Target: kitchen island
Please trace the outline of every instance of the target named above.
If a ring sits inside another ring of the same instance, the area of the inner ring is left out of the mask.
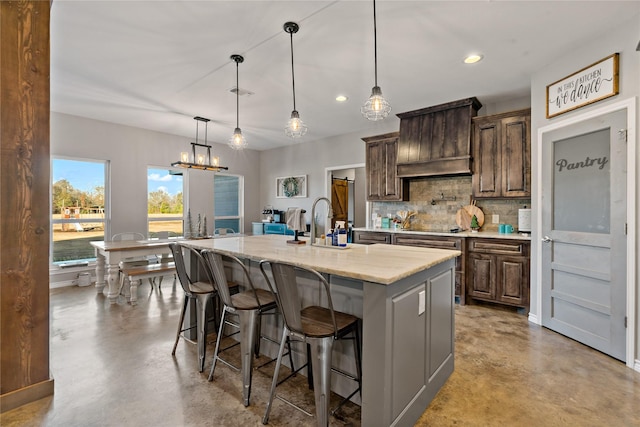
[[[181,243],[200,249],[215,249],[247,260],[254,272],[259,260],[287,261],[328,275],[335,309],[361,316],[363,329],[361,422],[365,426],[411,425],[415,423],[453,371],[454,365],[454,261],[460,251],[384,245],[349,245],[345,250],[306,245],[288,245],[288,236],[264,235],[210,240],[194,240]],[[332,377],[332,384],[340,395],[352,390],[353,385],[343,386]],[[353,356],[333,357],[338,364],[347,363]],[[308,289],[304,294],[311,299],[319,293]],[[255,274],[258,287],[264,285]],[[342,352],[349,351],[346,345]]]

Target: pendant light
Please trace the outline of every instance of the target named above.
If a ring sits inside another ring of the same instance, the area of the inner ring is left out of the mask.
[[[303,136],[307,131],[307,127],[300,118],[297,109],[296,111],[295,92],[294,60],[293,49],[293,34],[298,32],[299,28],[299,24],[292,22],[286,22],[283,27],[286,33],[290,34],[291,58],[292,79],[293,97],[293,109],[290,120],[289,120],[285,129],[285,134],[294,139]]]
[[[237,118],[235,130],[228,143],[231,148],[235,150],[241,150],[247,147],[247,142],[243,135],[241,130],[239,126],[239,94],[240,90],[238,80],[239,82],[238,73],[239,63],[242,63],[244,60],[243,56],[235,54],[230,57],[236,64],[236,108],[236,118]]]
[[[378,85],[377,78],[377,40],[376,17],[376,2],[373,0],[374,33],[374,53],[375,75],[375,83],[371,95],[361,109],[362,114],[369,120],[374,121],[380,120],[387,117],[391,110],[391,106],[383,96],[381,89]]]
[[[228,167],[219,166],[219,157],[215,156],[211,157],[211,146],[207,144],[207,130],[210,119],[197,116],[193,118],[196,120],[196,141],[191,143],[192,155],[190,158],[189,152],[181,152],[180,161],[171,163],[171,166],[189,169],[190,168],[217,172],[221,170],[228,170]],[[199,123],[205,123],[205,136],[204,145],[198,142]],[[197,153],[197,147],[206,149],[206,155],[202,153]]]

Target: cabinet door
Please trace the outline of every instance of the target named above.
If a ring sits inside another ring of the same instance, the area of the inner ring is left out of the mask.
[[[530,186],[531,178],[531,127],[530,110],[526,109],[502,114],[481,117],[474,119],[473,143],[474,169],[472,177],[472,188],[473,196],[477,198],[529,198],[531,194]]]
[[[529,300],[529,261],[523,257],[519,257],[497,256],[497,262],[498,272],[497,301],[519,306],[528,306]]]
[[[409,182],[405,182],[397,177],[397,154],[398,132],[382,135],[375,137],[363,138],[366,144],[367,201],[398,201],[405,200],[408,194],[407,187]]]
[[[476,297],[487,300],[495,300],[497,284],[496,279],[496,257],[493,255],[479,254],[469,254],[468,259],[468,265],[469,271],[468,278],[468,292],[471,297]]]
[[[531,164],[530,141],[530,115],[515,116],[517,117],[506,118],[502,120],[502,138],[503,142],[502,149],[502,197],[530,197],[531,193],[530,184],[531,177],[530,164]]]
[[[473,159],[474,165],[474,172],[472,176],[472,190],[474,198],[501,197],[501,175],[500,171],[501,157],[502,152],[500,143],[502,131],[499,121],[491,121],[489,122],[476,122],[474,126],[474,155]]]

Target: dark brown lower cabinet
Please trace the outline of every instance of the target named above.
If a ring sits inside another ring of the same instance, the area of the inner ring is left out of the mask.
[[[456,258],[455,285],[455,296],[459,298],[459,304],[464,305],[466,300],[465,283],[465,249],[464,238],[449,237],[443,236],[420,235],[408,234],[393,234],[392,243],[398,245],[413,246],[442,249],[457,250],[461,251],[461,256]]]
[[[530,241],[470,238],[467,242],[467,286],[468,298],[500,303],[525,308],[529,307]]]

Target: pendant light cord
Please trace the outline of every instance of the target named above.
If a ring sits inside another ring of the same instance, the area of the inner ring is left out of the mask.
[[[237,119],[236,124],[236,128],[239,128],[239,70],[239,63],[240,62],[236,61],[236,108],[237,116],[236,114]]]
[[[375,0],[373,0],[373,6],[374,28],[374,66],[375,82],[375,86],[378,86],[377,79],[377,37],[376,16],[376,4]]]
[[[293,32],[290,32],[290,36],[291,56],[291,64],[292,74],[293,104],[293,110],[296,111],[295,90],[295,82],[294,67],[294,63],[293,42]]]

